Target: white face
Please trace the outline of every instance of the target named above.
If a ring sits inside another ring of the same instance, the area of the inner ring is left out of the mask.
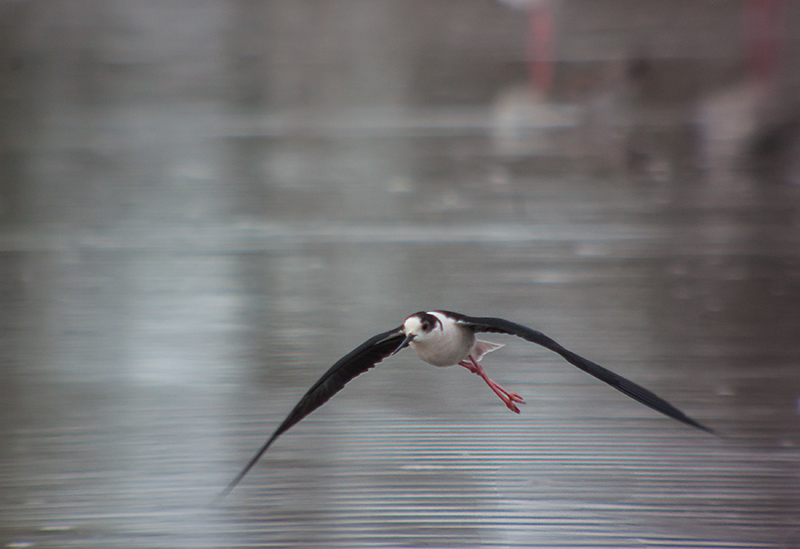
[[[416,315],[412,315],[406,319],[403,325],[403,330],[406,335],[417,335],[423,332],[421,320]]]
[[[432,314],[421,313],[409,316],[403,324],[403,330],[406,335],[412,335],[416,338],[422,337],[442,330],[441,320]]]

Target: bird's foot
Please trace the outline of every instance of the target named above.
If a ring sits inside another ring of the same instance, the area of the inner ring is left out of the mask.
[[[520,414],[521,412],[520,408],[517,405],[510,401],[504,400],[505,403],[508,409],[515,413]]]
[[[525,404],[524,399],[519,395],[515,393],[507,391],[498,384],[488,377],[483,369],[472,357],[467,357],[470,359],[461,362],[459,364],[474,373],[480,376],[510,410],[518,414],[521,412],[517,404]]]
[[[507,391],[493,381],[489,385],[498,396],[510,410],[518,414],[521,412],[517,404],[525,404],[524,399],[519,395],[515,393]]]

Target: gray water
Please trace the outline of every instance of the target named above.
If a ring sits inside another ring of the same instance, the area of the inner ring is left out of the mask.
[[[4,547],[576,547],[787,548],[800,546],[800,193],[791,156],[759,170],[749,164],[741,143],[708,114],[721,102],[743,121],[752,84],[738,62],[737,11],[711,2],[697,15],[717,21],[710,39],[694,14],[679,12],[666,31],[653,21],[671,9],[657,2],[623,26],[613,21],[632,7],[608,1],[609,16],[564,1],[559,14],[559,63],[548,99],[531,90],[524,52],[528,22],[524,12],[489,3],[341,2],[326,10],[315,3],[137,3],[7,4],[0,46],[2,81],[0,140],[0,543]],[[308,388],[334,361],[375,333],[398,326],[409,313],[437,308],[511,319],[539,329],[567,347],[647,387],[721,434],[717,438],[660,416],[574,368],[554,354],[514,338],[486,337],[507,345],[483,360],[492,378],[527,399],[520,415],[509,412],[481,380],[461,368],[432,368],[406,350],[353,381],[331,401],[280,438],[238,487],[217,507],[210,504]],[[634,94],[619,73],[633,36],[672,52],[650,60],[661,95]],[[665,86],[678,73],[696,84]]]

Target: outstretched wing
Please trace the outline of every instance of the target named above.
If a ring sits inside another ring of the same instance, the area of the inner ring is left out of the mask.
[[[667,416],[689,425],[713,434],[714,431],[691,418],[657,395],[641,386],[603,367],[568,350],[552,339],[540,332],[519,324],[504,319],[487,317],[472,317],[447,311],[440,311],[453,318],[460,324],[467,326],[475,332],[492,332],[513,335],[542,346],[560,355],[570,363],[641,403]]]
[[[219,495],[218,499],[224,498],[242,479],[275,440],[279,436],[326,402],[355,377],[371,368],[398,349],[405,337],[402,327],[379,334],[371,338],[339,360],[310,388],[280,425],[242,470]]]

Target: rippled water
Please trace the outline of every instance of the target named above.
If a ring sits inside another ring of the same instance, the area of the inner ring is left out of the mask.
[[[796,278],[775,295],[769,289],[776,271],[743,266],[772,261],[741,249],[732,263],[703,268],[700,252],[662,253],[638,239],[593,237],[590,253],[575,253],[586,241],[493,238],[487,243],[432,241],[381,242],[373,233],[360,243],[340,242],[334,232],[324,242],[241,250],[174,251],[88,247],[50,251],[5,252],[6,302],[17,302],[15,315],[6,315],[7,378],[4,385],[3,536],[9,546],[233,547],[238,546],[426,546],[789,547],[795,542],[798,505],[797,346],[793,308],[799,298]],[[514,340],[485,360],[492,376],[528,399],[521,416],[512,415],[477,378],[460,369],[434,369],[402,354],[354,381],[328,404],[284,436],[218,508],[208,505],[312,382],[336,358],[376,331],[386,329],[427,302],[478,314],[498,314],[535,325],[571,347],[652,388],[724,435],[717,439],[658,416],[548,354]],[[13,295],[8,284],[30,271]],[[422,284],[441,271],[446,279]],[[727,271],[752,273],[728,278]]]
[[[549,103],[524,92],[529,69],[520,56],[527,19],[500,5],[468,2],[456,15],[437,5],[427,15],[443,27],[420,25],[413,37],[386,22],[406,9],[366,11],[351,45],[346,22],[358,3],[343,2],[327,14],[334,31],[284,6],[208,2],[190,12],[109,4],[102,10],[61,7],[48,15],[21,4],[6,8],[13,24],[1,38],[0,237],[0,545],[6,547],[573,547],[790,548],[800,543],[800,187],[782,171],[743,171],[725,139],[704,135],[696,111],[715,91],[637,102],[620,90],[580,96],[608,66],[575,60],[582,46],[627,43],[630,37],[658,31],[644,20],[597,35],[571,7],[564,7],[564,62]],[[407,350],[351,382],[341,393],[279,439],[237,488],[218,506],[211,503],[309,387],[335,360],[374,334],[398,325],[411,312],[436,308],[508,318],[542,330],[565,346],[653,390],[722,435],[714,437],[664,418],[581,372],[551,353],[514,338],[485,337],[507,345],[484,359],[489,375],[527,400],[519,416],[508,411],[482,381],[462,368],[430,368]],[[716,86],[731,76],[719,64],[715,49],[706,70]],[[480,34],[491,46],[477,50],[465,29]],[[669,60],[688,74],[702,61]]]

